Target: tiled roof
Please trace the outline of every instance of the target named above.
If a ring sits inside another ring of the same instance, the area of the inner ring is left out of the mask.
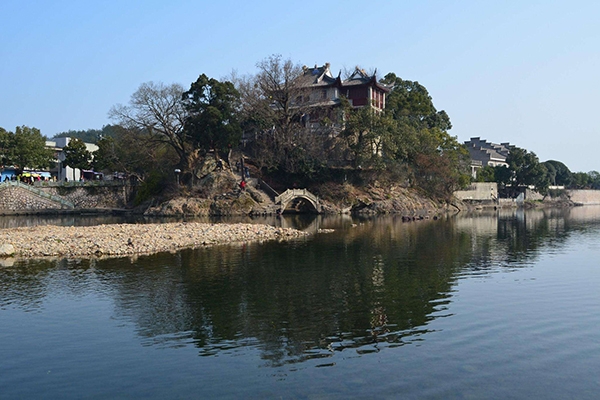
[[[329,86],[337,83],[338,79],[334,78],[331,73],[329,69],[329,63],[324,64],[326,65],[320,67],[316,66],[316,64],[314,68],[303,67],[303,74],[297,78],[296,82],[301,86]]]
[[[511,146],[510,143],[505,143],[499,144],[488,142],[477,137],[473,137],[468,141],[465,142],[473,158],[477,154],[481,155],[486,154],[488,159],[492,160],[498,160],[502,162],[505,162],[507,156],[509,155]]]

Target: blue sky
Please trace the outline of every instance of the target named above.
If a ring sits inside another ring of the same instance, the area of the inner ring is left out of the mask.
[[[600,146],[600,127],[595,119],[600,83],[600,2],[590,1],[394,1],[307,1],[297,2],[269,1],[172,1],[1,0],[0,5],[0,126],[12,131],[20,124],[39,128],[46,137],[67,130],[98,129],[111,122],[106,115],[112,105],[126,102],[141,83],[150,81],[190,85],[202,73],[220,79],[235,70],[240,74],[255,73],[257,62],[274,53],[308,66],[329,62],[334,72],[359,65],[369,70],[377,68],[379,77],[391,71],[404,79],[418,81],[428,89],[438,110],[447,110],[454,128],[449,132],[462,142],[476,135],[493,142],[509,142],[536,153],[542,161],[552,159],[564,162],[572,171],[600,170],[600,160],[596,155]]]

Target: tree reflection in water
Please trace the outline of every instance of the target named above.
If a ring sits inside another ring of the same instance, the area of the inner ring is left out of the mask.
[[[49,293],[59,290],[74,294],[91,288],[113,298],[115,318],[134,323],[144,346],[197,346],[202,357],[235,352],[242,348],[255,348],[269,366],[298,363],[311,359],[329,358],[339,352],[352,349],[360,355],[423,340],[433,319],[452,316],[447,311],[457,279],[466,274],[486,274],[503,265],[513,268],[529,264],[541,247],[560,248],[561,243],[574,232],[600,223],[594,212],[569,209],[555,211],[509,212],[406,223],[395,217],[354,220],[342,217],[304,221],[304,227],[335,228],[335,232],[284,243],[268,242],[189,250],[144,257],[85,261],[42,261],[20,262],[0,269],[0,307],[18,307],[33,311]],[[325,359],[322,366],[331,364]]]

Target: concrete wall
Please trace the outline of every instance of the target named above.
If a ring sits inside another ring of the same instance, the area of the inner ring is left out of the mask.
[[[456,197],[464,201],[472,200],[477,201],[495,201],[498,197],[498,192],[497,183],[493,182],[475,182],[470,185],[466,190],[458,191],[454,193]]]
[[[497,185],[494,183],[474,183],[466,190],[454,192],[456,197],[464,201],[472,201],[483,202],[497,199]],[[573,202],[578,205],[600,205],[600,190],[565,190],[567,197]],[[532,190],[526,189],[524,195],[522,194],[518,199],[499,199],[498,202],[501,206],[517,206],[523,203],[523,199],[532,200],[551,200]]]
[[[574,203],[584,205],[600,205],[600,190],[569,190],[568,194],[570,198]]]

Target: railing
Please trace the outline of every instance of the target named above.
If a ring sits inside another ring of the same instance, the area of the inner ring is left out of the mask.
[[[258,179],[258,184],[260,189],[267,193],[270,197],[274,199],[279,196],[279,193],[272,188],[267,183],[260,179]]]
[[[91,187],[89,186],[98,187],[104,187],[127,186],[132,186],[131,182],[124,180],[88,180],[86,181],[59,181],[55,182],[51,181],[35,181],[33,185],[35,187]]]

